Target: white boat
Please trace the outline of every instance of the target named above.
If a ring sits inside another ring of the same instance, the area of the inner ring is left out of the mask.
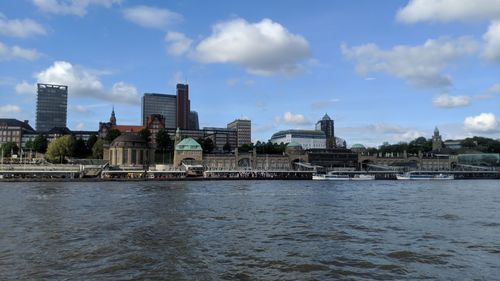
[[[376,176],[372,175],[368,175],[364,174],[356,175],[353,177],[348,176],[350,175],[334,174],[328,174],[324,175],[313,175],[313,180],[335,180],[339,181],[354,180],[374,180]]]
[[[375,180],[375,175],[363,174],[357,174],[359,175],[355,175],[352,179],[353,180],[361,181],[370,180]]]
[[[452,180],[454,179],[454,175],[440,174],[422,174],[407,173],[400,175],[396,175],[397,179],[400,180]]]

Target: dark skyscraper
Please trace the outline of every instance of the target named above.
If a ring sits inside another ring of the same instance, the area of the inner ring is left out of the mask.
[[[191,111],[189,115],[188,126],[190,130],[199,130],[199,126],[198,113],[195,111]]]
[[[182,129],[188,129],[189,127],[190,104],[189,95],[189,88],[187,84],[177,84],[177,110],[176,123],[176,127]]]
[[[324,117],[316,123],[316,130],[322,131],[325,133],[326,137],[326,147],[328,148],[332,148],[336,147],[335,137],[334,130],[334,121],[325,113]]]
[[[165,121],[165,127],[170,128],[175,128],[177,123],[177,99],[176,95],[172,95],[153,93],[145,93],[142,99],[142,121],[143,125],[147,124],[148,117],[152,115],[158,114],[162,115]]]
[[[47,84],[37,84],[37,96],[36,119],[36,130],[40,132],[46,132],[55,127],[67,127],[67,110],[68,90],[67,86]]]

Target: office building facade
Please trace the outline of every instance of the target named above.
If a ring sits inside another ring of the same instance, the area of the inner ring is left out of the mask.
[[[177,96],[173,95],[154,93],[145,93],[142,99],[142,123],[145,127],[147,125],[148,119],[151,115],[162,115],[164,119],[165,123],[165,127],[172,128],[176,128],[177,108]]]
[[[188,129],[193,130],[199,130],[199,124],[198,113],[195,111],[191,111],[189,115]]]
[[[326,149],[326,137],[324,131],[314,130],[290,130],[280,131],[272,135],[270,141],[273,143],[278,144],[282,143],[287,144],[293,142],[299,143],[304,149]]]
[[[237,143],[238,147],[240,147],[245,144],[251,144],[251,121],[249,120],[242,119],[238,119],[226,125],[228,129],[231,129],[236,130],[237,134]]]
[[[323,131],[325,133],[326,139],[326,147],[330,149],[336,147],[336,143],[334,129],[334,121],[325,113],[324,117],[316,123],[316,125],[315,129],[319,131]]]
[[[5,118],[0,118],[0,145],[10,142],[14,142],[19,148],[23,147],[22,144],[22,139],[24,135],[35,135],[35,132],[31,126],[29,125],[27,120],[23,121],[25,122],[15,119]]]
[[[67,115],[68,87],[63,85],[41,84],[37,84],[37,96],[36,119],[36,130],[39,132],[46,132],[55,127],[66,127]]]
[[[182,129],[188,129],[189,127],[190,106],[189,93],[189,86],[186,84],[177,84],[177,102],[176,123],[176,127]]]

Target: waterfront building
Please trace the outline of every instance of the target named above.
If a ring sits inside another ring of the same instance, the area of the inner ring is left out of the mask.
[[[67,115],[68,86],[59,85],[45,84],[38,83],[37,87],[36,125],[36,130],[39,132],[46,132],[55,127],[66,127]]]
[[[186,138],[178,142],[176,141],[175,149],[174,154],[174,166],[180,166],[183,164],[193,165],[200,164],[203,159],[203,153],[201,145],[192,138]],[[178,138],[175,139],[178,140]]]
[[[459,154],[457,157],[458,161],[457,161],[459,165],[466,166],[468,166],[472,168],[477,167],[500,167],[500,154],[496,153],[475,153],[473,154]]]
[[[444,142],[444,146],[452,150],[457,150],[462,148],[462,140],[447,140]]]
[[[443,143],[442,138],[437,127],[435,127],[434,133],[432,139],[432,150],[435,151],[440,151],[442,148],[443,150]]]
[[[366,152],[367,150],[365,146],[361,144],[353,144],[351,147],[351,149],[353,152],[360,153]]]
[[[151,163],[154,158],[154,150],[150,148],[147,142],[143,138],[136,134],[125,133],[116,138],[110,145],[105,145],[103,149],[103,159],[109,162],[113,166],[125,166],[148,165]]]
[[[164,94],[154,93],[145,93],[142,99],[142,105],[141,109],[142,115],[142,123],[145,127],[147,125],[148,119],[151,115],[162,115],[165,121],[165,127],[172,128],[176,128],[177,108],[177,96],[175,95]]]
[[[199,130],[199,124],[198,113],[195,111],[191,111],[189,115],[188,128],[191,130]]]
[[[30,126],[28,120],[22,121],[16,119],[6,118],[0,118],[0,146],[8,142],[12,142],[16,143],[19,148],[23,148],[22,142],[23,136],[33,134],[35,134],[35,130]]]
[[[156,136],[158,132],[162,129],[165,129],[165,120],[163,115],[159,114],[153,114],[148,117],[145,126],[150,132],[151,134],[151,143],[155,144],[156,142]]]
[[[307,151],[308,158],[308,163],[315,166],[319,166],[333,170],[340,169],[353,170],[357,169],[358,165],[358,153],[354,152],[350,149],[338,148],[333,149],[311,149]]]
[[[191,112],[190,108],[189,91],[189,86],[186,84],[177,84],[176,89],[177,87],[177,95],[176,118],[176,128],[185,129],[189,129],[188,125],[190,112]]]
[[[324,132],[326,137],[326,148],[330,148],[329,149],[333,148],[337,146],[336,143],[334,129],[334,120],[332,120],[325,112],[325,114],[322,119],[317,122],[315,128],[316,130]]]
[[[227,124],[227,128],[230,129],[236,130],[237,134],[237,147],[241,147],[241,146],[246,144],[249,145],[252,143],[251,140],[251,120],[243,119],[237,119]]]
[[[440,171],[451,170],[457,166],[457,155],[428,153],[419,153],[415,155],[409,155],[406,151],[402,153],[392,153],[384,155],[376,154],[370,154],[366,152],[358,154],[358,165],[360,169],[370,169],[393,170],[403,169],[404,170],[419,170]]]
[[[233,129],[226,128],[208,127],[204,127],[203,130],[204,134],[203,138],[210,138],[214,145],[214,150],[217,152],[222,152],[225,144],[228,143],[231,148],[231,150],[237,148],[237,130]]]
[[[296,142],[300,144],[304,149],[326,149],[326,136],[324,132],[319,130],[293,130],[288,130],[280,131],[272,135],[270,142],[278,144],[283,143],[287,144],[292,142]]]

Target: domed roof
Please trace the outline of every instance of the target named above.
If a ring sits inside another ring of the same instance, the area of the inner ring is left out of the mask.
[[[126,134],[122,134],[112,141],[111,145],[112,147],[128,145],[140,145],[145,146],[147,145],[147,141],[145,140],[140,136],[136,134],[133,134],[130,133]]]
[[[353,149],[365,149],[365,146],[361,144],[354,144],[350,147]]]
[[[202,149],[201,145],[192,138],[185,138],[175,146],[175,150],[202,150]]]
[[[295,141],[291,141],[293,142],[288,143],[286,147],[289,148],[302,148],[302,145],[299,143]]]

